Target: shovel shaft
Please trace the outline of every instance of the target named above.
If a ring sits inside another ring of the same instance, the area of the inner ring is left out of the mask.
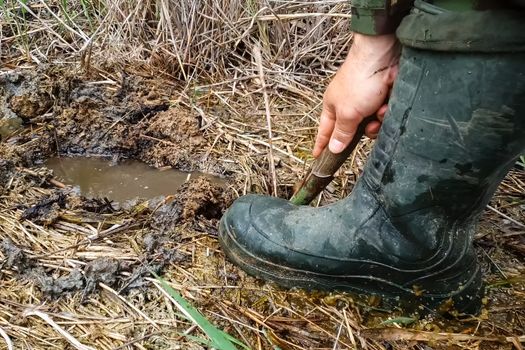
[[[347,147],[340,153],[334,154],[326,147],[318,158],[315,160],[307,174],[290,200],[293,204],[300,205],[308,205],[333,179],[335,173],[352,153],[364,134],[367,124],[376,119],[376,116],[369,116],[360,123],[356,132],[353,138]]]

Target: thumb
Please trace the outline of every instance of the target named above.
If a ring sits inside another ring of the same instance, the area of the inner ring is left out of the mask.
[[[316,158],[318,157],[329,142],[334,128],[335,122],[335,113],[332,113],[332,110],[323,106],[323,110],[321,115],[320,122],[316,139],[313,152],[313,156]]]
[[[342,117],[336,119],[335,127],[330,140],[329,145],[329,149],[332,153],[337,154],[342,152],[348,145],[351,141],[355,134],[359,123],[359,118],[354,117],[346,118],[340,118]]]

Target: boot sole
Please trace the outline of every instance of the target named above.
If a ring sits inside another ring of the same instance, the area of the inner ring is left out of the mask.
[[[465,284],[461,290],[439,295],[417,296],[415,292],[400,285],[371,276],[335,276],[281,266],[270,261],[253,255],[237,242],[234,234],[226,224],[227,218],[227,212],[220,222],[219,231],[219,241],[225,254],[232,262],[251,275],[266,280],[274,282],[278,285],[287,288],[298,288],[307,290],[334,291],[350,292],[360,299],[375,295],[381,297],[382,304],[381,308],[388,310],[400,309],[406,312],[423,315],[436,312],[454,316],[477,315],[481,307],[481,301],[484,295],[484,287],[481,281],[481,272],[479,267],[469,281]],[[355,286],[368,283],[377,286],[373,288],[366,288]]]

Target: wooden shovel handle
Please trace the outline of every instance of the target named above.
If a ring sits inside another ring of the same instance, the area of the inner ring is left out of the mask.
[[[371,121],[376,120],[376,116],[368,116],[359,125],[357,130],[353,138],[347,147],[340,154],[333,154],[326,146],[320,156],[315,160],[310,169],[290,200],[293,204],[300,205],[307,205],[332,181],[335,173],[342,165],[354,150],[364,134],[366,127]]]

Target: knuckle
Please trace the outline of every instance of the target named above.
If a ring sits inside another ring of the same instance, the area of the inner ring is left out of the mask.
[[[329,139],[330,135],[327,133],[319,133],[316,138],[317,143],[318,142],[323,141]]]
[[[339,137],[344,138],[351,138],[353,135],[353,130],[348,128],[344,128],[336,127],[334,131],[334,137],[339,138]]]
[[[357,125],[360,121],[355,118],[344,118],[346,119],[340,118],[342,119],[338,119],[335,126],[335,130],[337,130],[344,133],[351,133],[355,130]]]

